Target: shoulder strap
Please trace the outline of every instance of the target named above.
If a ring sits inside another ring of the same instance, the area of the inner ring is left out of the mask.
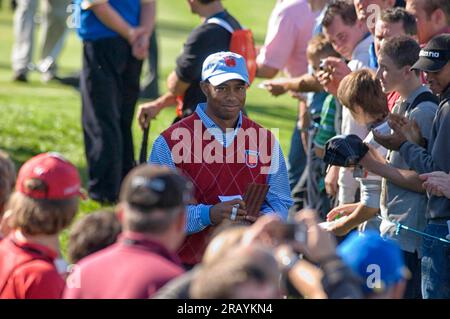
[[[439,100],[438,99],[435,95],[430,92],[424,92],[420,94],[414,99],[414,100],[408,107],[406,111],[409,112],[410,112],[418,105],[423,102],[428,101],[433,103],[437,105],[439,104]]]
[[[213,17],[209,19],[208,18],[207,23],[211,23],[216,24],[222,27],[228,31],[228,32],[233,33],[234,31],[230,24],[223,19],[221,19],[217,17]]]

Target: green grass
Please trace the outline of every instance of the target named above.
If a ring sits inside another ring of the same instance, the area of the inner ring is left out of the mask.
[[[81,126],[81,107],[80,94],[74,89],[57,84],[41,84],[39,74],[31,74],[31,83],[19,84],[11,82],[12,72],[10,66],[10,56],[13,39],[12,28],[12,15],[6,5],[0,11],[0,148],[6,150],[12,157],[18,167],[30,157],[41,152],[50,151],[60,152],[78,167],[84,183],[86,185],[86,167]],[[158,18],[157,22],[159,39],[160,61],[160,88],[165,89],[165,79],[174,66],[174,62],[192,28],[199,24],[199,17],[191,14],[186,1],[174,0],[158,0]],[[268,128],[278,128],[280,133],[280,142],[286,155],[289,149],[290,135],[295,122],[296,104],[290,97],[273,98],[266,92],[257,88],[258,79],[248,93],[246,107],[251,118]],[[264,39],[267,21],[275,0],[227,0],[223,2],[229,11],[245,26],[253,30],[257,43],[261,44]],[[68,36],[59,64],[61,75],[66,75],[79,70],[81,63],[81,42],[73,31]],[[150,144],[158,134],[170,124],[174,115],[174,109],[166,109],[152,124]],[[88,199],[81,204],[79,216],[97,209],[101,206]],[[136,124],[133,129],[136,152],[137,156],[141,134]],[[35,62],[38,57],[39,43],[35,47]],[[66,242],[66,235],[62,235],[63,249]],[[40,39],[37,33],[36,40]]]

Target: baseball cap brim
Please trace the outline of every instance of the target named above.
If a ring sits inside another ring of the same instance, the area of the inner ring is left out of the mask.
[[[437,72],[443,68],[447,63],[449,61],[443,60],[431,59],[424,57],[420,57],[416,63],[411,67],[411,70],[419,70],[427,72]]]
[[[249,80],[238,73],[227,72],[222,74],[212,76],[207,79],[213,86],[217,86],[227,81],[232,80],[241,80],[248,84],[249,84]]]

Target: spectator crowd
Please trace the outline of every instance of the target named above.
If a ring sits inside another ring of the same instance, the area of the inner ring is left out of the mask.
[[[154,73],[156,0],[74,0],[81,16],[77,32],[83,43],[82,66],[79,81],[82,109],[82,129],[87,166],[87,192],[83,189],[78,169],[54,149],[28,159],[18,170],[8,154],[0,150],[0,299],[145,299],[264,299],[287,298],[324,299],[450,299],[450,43],[450,0],[277,0],[268,21],[264,45],[255,48],[250,27],[246,30],[222,0],[187,0],[187,6],[202,21],[190,34],[167,79],[167,92],[137,106],[143,60],[148,60]],[[57,59],[64,44],[67,1],[43,1],[43,37],[40,61],[35,66],[32,62],[34,17],[38,1],[15,0],[13,63],[13,81],[27,82],[27,72],[37,69],[46,83],[57,77]],[[275,134],[255,121],[245,107],[247,92],[255,77],[263,80],[260,86],[274,97],[289,93],[297,110],[289,153],[285,155]],[[176,105],[173,123],[159,133],[144,164],[135,161],[132,131],[133,120],[146,132],[161,110]],[[110,208],[76,218],[81,201],[88,197]],[[59,236],[70,226],[67,249],[60,249]]]

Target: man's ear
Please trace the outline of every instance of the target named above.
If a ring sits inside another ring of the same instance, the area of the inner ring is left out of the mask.
[[[122,225],[124,221],[124,209],[123,204],[118,204],[116,207],[116,214],[117,218]]]
[[[445,12],[440,8],[437,9],[431,13],[430,21],[434,21],[436,27],[439,27],[447,24],[447,18]]]
[[[186,209],[184,206],[183,208],[179,208],[183,211],[178,214],[176,222],[176,227],[178,231],[183,232],[185,231],[186,217]]]
[[[200,87],[204,95],[207,97],[209,96],[209,83],[205,82],[206,81],[201,81],[200,83]]]
[[[408,78],[409,78],[410,74],[415,72],[414,70],[410,70],[410,69],[412,65],[407,65],[403,67],[402,74],[403,74],[405,79]]]
[[[368,32],[368,30],[367,23],[361,20],[356,19],[358,20],[356,20],[355,28],[359,29],[363,34],[364,32],[364,34]]]

